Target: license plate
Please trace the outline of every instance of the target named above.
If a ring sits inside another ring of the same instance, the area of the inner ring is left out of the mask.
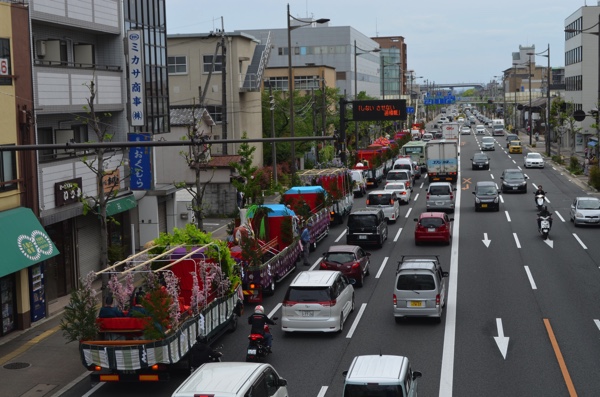
[[[361,240],[366,240],[367,238],[367,236],[365,235],[360,235],[357,237]]]
[[[486,204],[481,204],[481,208],[487,208],[488,205]]]
[[[257,350],[255,349],[248,349],[247,354],[250,355],[255,355],[257,354]]]
[[[301,313],[302,317],[314,317],[314,311],[302,310]]]
[[[440,201],[436,201],[435,204],[439,206],[441,206],[445,203],[441,201]]]
[[[511,188],[514,190],[515,190],[519,189],[516,187]]]
[[[428,232],[435,232],[436,229],[434,228],[428,228]]]
[[[483,166],[482,165],[478,165],[479,168],[483,168]]]
[[[421,307],[423,306],[423,302],[421,301],[410,301],[409,304],[410,307]]]
[[[598,223],[599,221],[599,219],[588,219],[587,222],[590,223]]]

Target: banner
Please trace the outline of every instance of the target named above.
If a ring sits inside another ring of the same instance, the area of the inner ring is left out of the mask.
[[[130,178],[130,186],[131,190],[151,190],[152,186],[151,152],[152,147],[131,147],[129,150]],[[149,133],[128,133],[128,141],[131,142],[150,141],[153,136]]]

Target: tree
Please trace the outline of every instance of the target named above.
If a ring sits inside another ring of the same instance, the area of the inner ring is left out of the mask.
[[[232,183],[236,189],[244,194],[245,198],[253,204],[261,204],[265,201],[261,194],[260,180],[261,178],[262,172],[258,171],[258,167],[252,165],[253,161],[253,154],[257,147],[251,146],[246,141],[239,146],[238,153],[242,158],[239,163],[233,162],[229,164],[237,171],[239,178],[232,180]],[[242,134],[242,139],[248,139],[246,131]]]
[[[560,158],[560,152],[563,135],[569,133],[571,146],[573,149],[575,144],[575,135],[583,129],[576,126],[577,121],[574,118],[572,113],[575,108],[573,102],[566,102],[560,98],[554,101],[553,99],[550,111],[550,124],[554,131],[555,141],[557,144],[558,149],[557,154]]]

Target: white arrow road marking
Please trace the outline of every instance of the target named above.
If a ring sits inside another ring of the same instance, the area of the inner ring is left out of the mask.
[[[405,218],[408,218],[412,210],[412,208],[409,208],[405,216]]]
[[[317,396],[318,397],[323,397],[325,396],[328,389],[328,386],[322,386]]]
[[[346,234],[347,230],[343,230],[343,231],[340,235],[335,241],[336,243],[340,241],[345,234]]]
[[[596,319],[595,318],[594,322],[599,330],[600,330],[600,320]]]
[[[366,308],[367,304],[368,303],[363,303],[348,333],[345,338],[351,338]]]
[[[505,214],[508,222],[511,222],[511,219],[509,214],[508,211],[505,211]]]
[[[565,222],[565,219],[562,217],[558,211],[555,211],[554,214],[555,214],[559,217],[562,222]]]
[[[389,258],[390,257],[385,257],[375,277],[377,279],[379,279],[384,269]]]
[[[489,246],[491,242],[492,241],[488,239],[488,234],[486,233],[484,233],[484,239],[482,240],[485,245],[489,248]]]
[[[418,193],[414,196],[416,197],[412,200],[415,201],[418,199],[419,195],[419,193]]]
[[[553,248],[553,240],[547,239],[543,241],[551,248]]]
[[[502,322],[501,318],[496,318],[496,322],[497,326],[498,336],[494,338],[501,353],[504,359],[506,359],[507,349],[508,349],[509,337],[505,337],[504,334]]]
[[[516,233],[513,233],[514,238],[517,248],[519,248],[520,250],[521,247],[518,237]]]
[[[402,228],[400,228],[397,233],[393,241],[396,242],[397,242],[399,238],[402,231]]]
[[[575,238],[579,243],[582,247],[583,249],[587,249],[587,247],[581,240],[577,235],[578,234],[573,233],[573,235]]]
[[[538,289],[532,275],[528,266],[524,266],[526,272],[532,288],[534,290]]]

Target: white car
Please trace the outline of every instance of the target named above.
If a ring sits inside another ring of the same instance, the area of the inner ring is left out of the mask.
[[[525,168],[535,167],[544,168],[545,163],[543,157],[538,153],[534,152],[530,152],[525,156],[524,160],[524,164]]]
[[[476,133],[479,134],[484,134],[486,130],[484,126],[485,125],[476,125]]]
[[[460,131],[461,135],[469,135],[471,133],[471,129],[469,127],[463,126],[465,127],[461,127]]]
[[[390,182],[385,185],[384,190],[389,190],[393,191],[402,203],[408,204],[410,201],[412,193],[410,189],[407,189],[404,182]]]
[[[287,332],[307,331],[312,332],[342,332],[345,320],[355,308],[354,289],[349,279],[339,271],[325,270],[315,270],[311,271],[303,271],[296,276],[288,288],[282,306],[282,314],[281,323],[282,331]]]

